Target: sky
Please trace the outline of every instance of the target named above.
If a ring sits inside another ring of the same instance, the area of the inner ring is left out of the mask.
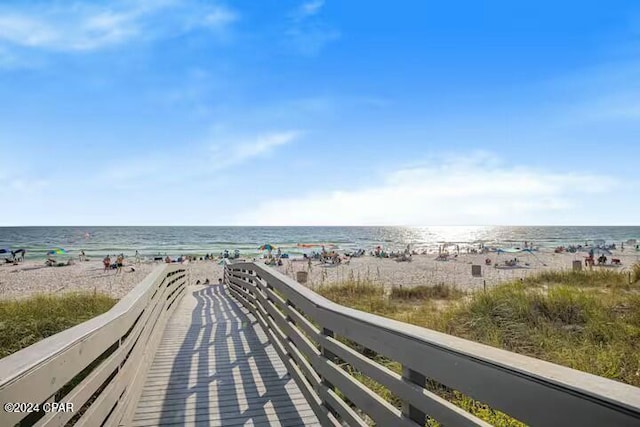
[[[323,0],[199,1],[194,0],[60,1],[6,1],[0,4],[0,226],[59,225],[638,225],[640,210],[640,3],[636,1],[432,1],[379,2]]]

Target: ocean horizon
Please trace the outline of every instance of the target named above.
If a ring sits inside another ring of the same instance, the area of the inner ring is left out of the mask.
[[[27,259],[43,258],[52,247],[62,247],[71,255],[77,255],[82,249],[89,257],[100,257],[121,253],[131,257],[137,250],[143,257],[218,254],[225,250],[233,251],[237,249],[243,256],[254,256],[260,253],[259,246],[267,243],[280,247],[283,252],[295,255],[303,254],[305,249],[297,247],[298,244],[329,244],[340,250],[364,249],[368,251],[379,245],[389,250],[401,250],[408,244],[414,249],[436,252],[441,245],[457,245],[461,248],[476,247],[480,244],[498,247],[517,247],[523,245],[525,241],[543,250],[563,245],[575,245],[596,242],[619,245],[630,240],[640,240],[640,226],[436,226],[414,227],[391,226],[156,226],[21,226],[15,227],[0,227],[0,247],[12,250],[23,249],[27,251]]]

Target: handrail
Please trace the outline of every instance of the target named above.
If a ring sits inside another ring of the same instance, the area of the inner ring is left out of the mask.
[[[323,424],[336,425],[343,421],[351,425],[366,425],[362,413],[379,425],[424,426],[427,415],[445,425],[464,426],[489,425],[425,388],[427,380],[433,380],[502,412],[529,425],[550,426],[640,426],[640,389],[629,385],[547,362],[346,307],[330,301],[272,268],[254,263],[225,261],[224,280],[233,295],[253,314],[264,329]],[[388,403],[343,368],[346,364],[385,387],[402,401],[401,410]],[[390,370],[355,348],[365,348],[402,365],[402,375]],[[338,390],[350,403],[339,397]],[[344,340],[357,345],[346,345]]]
[[[68,424],[93,426],[102,425],[118,425],[134,409],[130,407],[140,390],[153,353],[159,342],[166,320],[184,294],[188,279],[184,266],[164,265],[156,268],[113,307],[107,312],[76,326],[47,338],[0,360],[0,402],[30,402],[41,405],[55,403],[58,408],[64,403],[67,409],[72,407],[73,411],[25,413],[0,411],[0,425],[7,426],[22,422],[27,425],[58,426]]]

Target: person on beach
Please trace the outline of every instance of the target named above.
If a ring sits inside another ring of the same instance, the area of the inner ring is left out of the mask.
[[[55,266],[56,264],[56,262],[54,258],[49,254],[48,253],[45,263],[48,266]]]
[[[167,255],[165,259],[165,263],[171,263],[171,260],[169,256]]]
[[[15,260],[22,262],[24,261],[26,253],[26,250],[24,249],[19,249],[15,252],[17,256],[18,255],[20,255],[15,258]]]
[[[107,272],[110,268],[111,263],[111,259],[108,254],[103,260],[104,269],[103,272]]]
[[[116,274],[121,272],[122,270],[123,265],[124,261],[124,257],[122,254],[118,256],[116,260]]]

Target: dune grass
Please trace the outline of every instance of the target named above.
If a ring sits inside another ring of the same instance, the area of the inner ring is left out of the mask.
[[[90,319],[109,310],[118,301],[108,296],[97,293],[75,293],[59,295],[38,295],[24,299],[16,300],[0,300],[0,358],[4,357],[41,340]]]
[[[408,288],[396,288],[386,293],[379,285],[363,282],[332,285],[321,287],[318,291],[327,298],[344,305],[548,361],[640,387],[640,265],[636,265],[630,274],[610,270],[545,272],[516,282],[504,284],[483,292],[467,295],[451,286],[421,286],[412,290]],[[523,426],[520,422],[481,403],[441,385],[430,384],[430,389],[493,425],[506,426]],[[353,370],[354,376],[392,404],[398,405],[400,401],[381,385]],[[400,365],[376,355],[375,360],[400,373]],[[438,425],[432,419],[428,425]]]
[[[581,287],[591,287],[620,288],[629,289],[630,286],[629,273],[631,273],[631,281],[636,283],[640,278],[640,264],[634,266],[633,270],[625,274],[615,270],[608,269],[603,267],[592,270],[570,271],[544,271],[523,280],[524,284],[534,285],[547,284],[547,283]]]
[[[632,282],[639,282],[640,280],[640,263],[638,263],[634,265],[632,269]]]
[[[455,299],[463,296],[464,292],[455,287],[442,283],[432,286],[423,285],[412,287],[395,287],[391,289],[389,296],[391,300],[402,301],[413,300],[436,299]]]

